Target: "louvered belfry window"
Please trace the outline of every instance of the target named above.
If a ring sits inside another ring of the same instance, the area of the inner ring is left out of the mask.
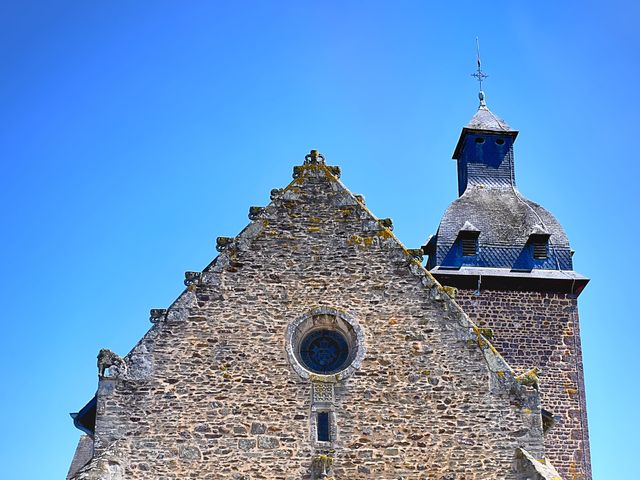
[[[462,246],[462,256],[475,256],[477,253],[477,242],[476,238],[461,238]]]
[[[547,257],[547,243],[546,241],[538,240],[533,243],[533,255],[535,259],[546,259]]]

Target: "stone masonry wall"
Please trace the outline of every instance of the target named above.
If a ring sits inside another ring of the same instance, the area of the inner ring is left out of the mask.
[[[492,342],[514,369],[521,372],[536,366],[540,367],[542,407],[560,417],[559,421],[546,436],[545,443],[547,456],[561,473],[564,479],[572,480],[591,479],[591,474],[584,383],[576,295],[538,292],[486,290],[476,297],[473,290],[459,290],[456,299],[473,321],[481,327],[493,329]]]
[[[325,461],[336,479],[363,479],[500,480],[521,478],[512,469],[517,448],[522,446],[536,458],[544,458],[538,393],[517,383],[509,367],[418,262],[410,256],[385,225],[373,217],[361,201],[354,198],[335,177],[337,170],[321,165],[297,167],[296,179],[286,190],[273,192],[273,201],[265,210],[252,210],[253,222],[235,239],[218,243],[223,253],[199,275],[192,275],[190,285],[126,358],[128,369],[122,376],[100,380],[96,427],[96,456],[120,441],[118,465],[124,465],[127,479],[310,479],[314,460]],[[305,380],[292,368],[286,350],[287,325],[320,306],[346,312],[362,326],[366,351],[360,369],[346,379],[320,379],[334,386],[332,445],[318,445],[311,433],[313,375]]]

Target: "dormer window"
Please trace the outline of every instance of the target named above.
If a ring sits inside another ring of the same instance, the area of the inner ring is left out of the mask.
[[[458,238],[460,242],[461,248],[461,252],[463,257],[471,257],[477,255],[478,251],[478,238],[481,232],[476,228],[467,220],[460,230],[458,234]]]
[[[477,242],[476,238],[461,238],[462,246],[462,255],[466,257],[469,256],[475,256],[477,253]]]
[[[537,260],[543,260],[548,258],[548,246],[550,235],[543,227],[539,225],[535,225],[529,237],[529,244],[531,245],[533,258]]]
[[[544,259],[548,258],[547,251],[547,246],[548,240],[535,240],[533,243],[533,255],[534,259]]]

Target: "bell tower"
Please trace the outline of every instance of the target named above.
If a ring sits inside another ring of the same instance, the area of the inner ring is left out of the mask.
[[[591,475],[584,381],[578,313],[578,297],[589,280],[574,270],[570,243],[562,226],[551,213],[519,192],[515,182],[514,145],[518,132],[488,109],[481,89],[479,109],[463,129],[453,155],[457,163],[459,197],[449,205],[436,232],[422,248],[428,256],[427,268],[442,285],[458,288],[456,300],[475,323],[482,327],[498,350],[517,371],[523,372],[538,366],[542,406],[545,411],[545,448],[550,459],[565,479],[590,479]],[[485,78],[478,60],[478,79]]]

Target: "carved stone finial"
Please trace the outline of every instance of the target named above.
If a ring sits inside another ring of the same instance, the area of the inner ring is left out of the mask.
[[[105,373],[107,369],[112,367],[116,367],[116,370],[112,376],[117,376],[121,373],[124,373],[126,370],[126,365],[123,359],[112,351],[108,349],[101,349],[97,357],[97,365],[99,373],[99,377],[105,377]]]
[[[325,164],[325,159],[323,155],[317,150],[311,150],[310,153],[305,156],[304,164],[306,165],[310,165]]]

